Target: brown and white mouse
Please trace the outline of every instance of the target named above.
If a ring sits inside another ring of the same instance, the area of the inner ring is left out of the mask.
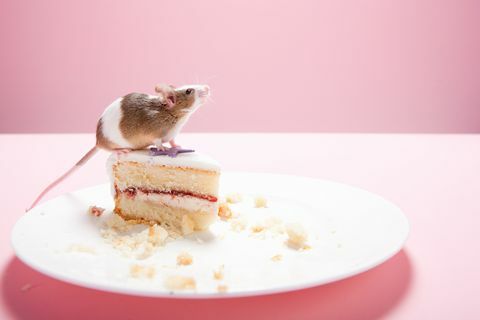
[[[83,165],[101,148],[109,151],[124,152],[146,148],[153,145],[160,149],[164,149],[163,143],[168,142],[171,147],[179,147],[175,142],[175,138],[190,117],[206,100],[210,93],[210,88],[206,85],[188,85],[176,88],[164,85],[157,85],[155,91],[160,95],[152,95],[141,93],[131,93],[117,99],[107,107],[97,123],[96,138],[96,145],[92,148],[67,172],[44,189],[27,211],[35,206],[43,197],[46,193]]]

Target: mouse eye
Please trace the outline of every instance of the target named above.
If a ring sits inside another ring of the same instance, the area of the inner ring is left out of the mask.
[[[187,89],[186,92],[187,95],[189,95],[195,90],[193,89]]]

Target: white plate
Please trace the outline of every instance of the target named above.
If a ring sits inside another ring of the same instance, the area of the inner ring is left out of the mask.
[[[102,206],[111,211],[113,203],[108,185],[101,185],[61,196],[34,208],[19,219],[12,232],[12,243],[17,256],[31,267],[54,278],[86,287],[120,293],[145,296],[189,298],[236,297],[282,292],[315,286],[352,276],[381,264],[401,249],[407,237],[409,229],[407,219],[396,206],[376,195],[362,190],[333,182],[294,176],[248,173],[222,173],[221,186],[222,194],[238,192],[244,195],[244,201],[231,207],[250,224],[243,232],[232,231],[230,222],[218,221],[206,232],[196,233],[186,238],[171,242],[158,249],[153,256],[143,260],[124,255],[105,241],[99,233],[107,214],[98,219],[85,213],[90,205]],[[286,245],[286,235],[265,231],[254,235],[250,227],[272,216],[278,217],[285,223],[298,222],[305,228],[309,236],[308,244],[312,248],[307,250],[295,250]],[[181,275],[194,277],[197,287],[195,291],[170,292],[164,286],[165,278],[173,275]],[[156,271],[155,278],[132,278],[129,272],[132,264],[153,267]],[[176,256],[181,252],[189,252],[195,261],[189,266],[176,267]],[[268,208],[253,208],[254,195],[262,195],[268,199]],[[72,244],[96,249],[94,253],[71,251]],[[220,281],[213,278],[213,272],[224,264],[224,279]],[[217,293],[218,284],[227,285],[227,293]],[[273,262],[270,257],[281,254],[282,260]]]

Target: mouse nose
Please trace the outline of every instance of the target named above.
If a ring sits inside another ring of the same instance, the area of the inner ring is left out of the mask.
[[[204,87],[203,85],[199,91],[198,89],[198,96],[202,98],[209,96],[210,92],[210,87],[208,85],[204,85]]]

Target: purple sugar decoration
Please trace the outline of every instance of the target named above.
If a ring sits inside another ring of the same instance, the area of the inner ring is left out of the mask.
[[[178,154],[183,153],[188,153],[193,152],[195,151],[191,149],[173,148],[165,148],[165,150],[159,150],[159,149],[155,147],[151,147],[150,150],[150,155],[153,156],[157,156],[166,155],[170,157],[176,157]]]

